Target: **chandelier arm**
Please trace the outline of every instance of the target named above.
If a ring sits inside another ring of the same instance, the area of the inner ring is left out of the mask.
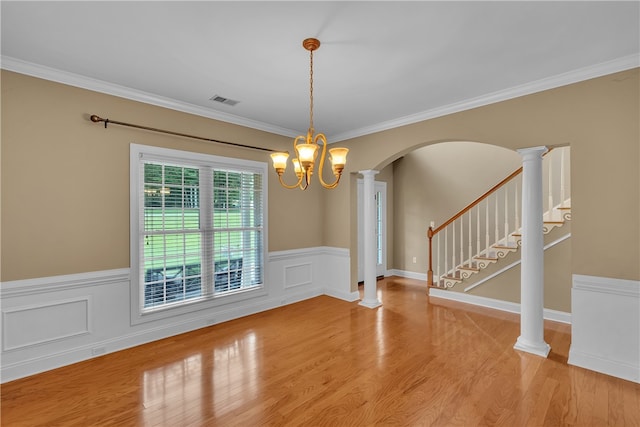
[[[320,133],[315,136],[314,142],[317,144],[319,139],[323,142],[322,147],[322,151],[320,159],[318,175],[319,180],[321,184],[324,188],[330,189],[335,188],[338,184],[340,175],[336,175],[336,179],[334,183],[328,184],[324,181],[323,176],[324,163],[326,154],[327,141],[325,135]]]
[[[281,185],[287,189],[294,189],[299,187],[303,190],[306,189],[306,186],[303,187],[303,178],[305,174],[304,172],[298,175],[298,178],[296,183],[292,185],[289,185],[285,183],[282,177],[284,169],[278,174],[279,181]],[[305,138],[304,136],[299,136],[294,139],[293,145],[293,150],[299,163],[299,157],[297,152],[296,147],[298,141]],[[288,164],[288,159],[287,162]],[[308,182],[307,185],[308,187]]]
[[[297,183],[293,185],[289,185],[284,182],[282,178],[282,174],[278,174],[279,181],[282,186],[288,189],[294,189],[298,187],[302,188],[301,189],[306,189],[306,186],[303,188],[302,183],[303,179],[302,174],[299,178]]]
[[[341,175],[337,175],[336,177],[336,181],[333,183],[329,185],[325,185],[325,184],[321,182],[324,188],[329,189],[333,189],[337,187],[340,181]]]

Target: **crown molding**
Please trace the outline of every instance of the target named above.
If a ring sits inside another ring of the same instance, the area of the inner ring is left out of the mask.
[[[547,90],[638,67],[640,66],[640,54],[634,54],[560,74],[503,90],[498,91],[455,103],[370,126],[330,136],[331,142],[337,142],[403,126],[475,108],[480,107]]]
[[[531,82],[526,84],[495,92],[422,112],[333,135],[327,135],[332,142],[338,142],[431,119],[511,99],[610,74],[623,71],[640,66],[640,53],[627,56]],[[288,137],[295,137],[298,133],[294,130],[288,129],[226,113],[212,110],[122,86],[68,72],[47,67],[10,57],[2,56],[0,68],[7,70],[85,89],[200,116]]]
[[[1,56],[1,68],[7,70],[76,87],[153,105],[229,123],[293,138],[297,135],[296,131],[222,112],[208,109],[198,106],[123,86],[44,66],[32,63],[11,57]]]

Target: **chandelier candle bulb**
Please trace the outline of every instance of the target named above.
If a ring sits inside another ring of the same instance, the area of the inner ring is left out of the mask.
[[[306,170],[310,166],[312,166],[317,154],[318,144],[299,144],[295,147],[298,153],[298,158],[302,166]]]
[[[349,150],[346,148],[333,148],[329,149],[330,157],[331,162],[335,173],[338,169],[340,172],[343,170],[346,163],[346,157]]]
[[[292,160],[294,167],[294,169],[296,176],[300,176],[302,172],[302,168],[301,167],[298,159],[294,159]]]
[[[289,154],[285,152],[279,152],[271,154],[271,157],[273,161],[273,166],[277,173],[281,174],[285,171],[288,157],[289,157]]]

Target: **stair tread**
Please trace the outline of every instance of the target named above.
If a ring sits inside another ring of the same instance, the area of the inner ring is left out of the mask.
[[[562,210],[569,210],[572,208],[570,207],[559,207],[555,209]]]
[[[491,247],[497,249],[512,249],[516,250],[519,248],[516,246],[507,246],[499,245],[495,245]]]
[[[544,224],[564,224],[564,221],[544,221]]]
[[[470,267],[466,266],[464,267],[457,267],[461,270],[466,270],[479,272],[480,270],[479,268],[475,267]]]
[[[496,261],[500,258],[494,257],[485,257],[477,256],[473,258],[479,260],[494,260]]]

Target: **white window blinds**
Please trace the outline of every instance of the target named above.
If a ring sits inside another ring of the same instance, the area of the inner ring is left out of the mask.
[[[219,297],[262,286],[263,282],[264,246],[263,171],[240,165],[234,158],[234,164],[227,165],[219,161],[209,163],[192,159],[142,154],[138,157],[138,226],[137,239],[138,259],[139,305],[142,312]]]

